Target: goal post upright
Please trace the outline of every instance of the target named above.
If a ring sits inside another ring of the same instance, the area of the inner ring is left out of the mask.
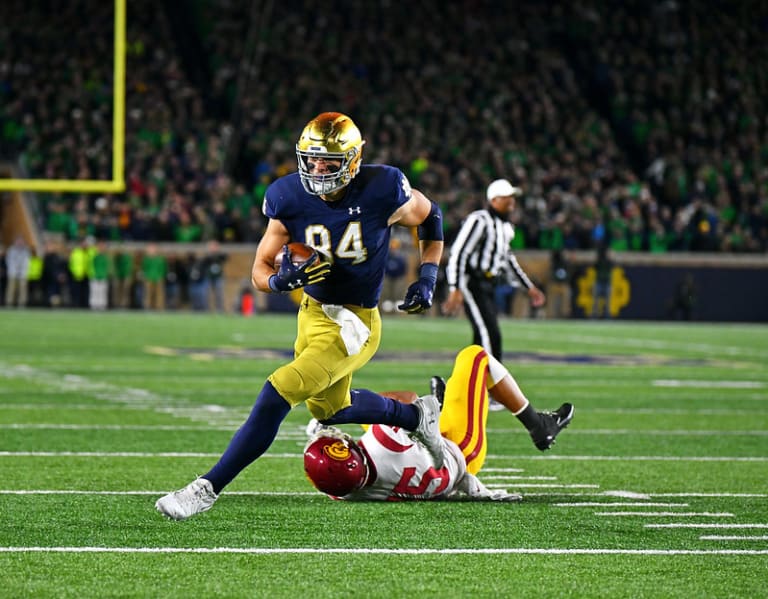
[[[125,77],[126,55],[126,0],[114,0],[113,87],[112,180],[41,179],[12,179],[0,178],[0,191],[24,191],[90,193],[119,193],[125,189],[124,159],[125,143]]]

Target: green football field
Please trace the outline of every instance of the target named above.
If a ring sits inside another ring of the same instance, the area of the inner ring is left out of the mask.
[[[765,597],[768,577],[768,326],[663,323],[504,321],[505,362],[537,409],[554,409],[566,400],[576,405],[575,418],[549,453],[537,452],[521,424],[509,413],[489,414],[489,456],[480,477],[487,485],[521,492],[525,499],[519,504],[436,502],[348,504],[327,499],[313,490],[303,474],[301,456],[308,413],[302,406],[290,414],[272,448],[230,485],[211,511],[184,522],[167,521],[154,510],[154,500],[210,469],[249,410],[266,376],[287,358],[295,333],[292,316],[229,316],[178,314],[0,311],[0,596],[5,597],[638,597]],[[355,376],[355,386],[377,389],[410,388],[424,394],[431,374],[449,375],[455,353],[470,340],[466,320],[394,316],[385,319],[383,344],[376,358]]]

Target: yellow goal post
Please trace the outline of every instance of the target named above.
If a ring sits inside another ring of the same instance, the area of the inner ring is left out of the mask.
[[[72,192],[77,193],[119,193],[125,189],[124,162],[125,112],[125,75],[126,53],[126,0],[114,0],[113,97],[113,119],[112,180],[35,179],[16,179],[0,178],[0,191]]]

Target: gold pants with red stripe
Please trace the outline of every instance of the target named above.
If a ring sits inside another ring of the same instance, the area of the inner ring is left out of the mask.
[[[488,412],[488,397],[487,386],[490,381],[488,366],[488,357],[484,349],[476,344],[465,348],[457,355],[452,373],[447,382],[443,407],[440,419],[440,428],[442,435],[457,444],[465,457],[468,472],[476,475],[483,466],[487,451],[486,423]]]

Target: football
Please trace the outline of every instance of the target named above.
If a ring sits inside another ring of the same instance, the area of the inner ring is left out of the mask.
[[[314,248],[304,243],[298,242],[290,242],[288,246],[290,253],[292,263],[296,266],[301,266],[309,259],[315,251]],[[283,252],[282,247],[275,257],[274,264],[278,269],[283,259]]]

